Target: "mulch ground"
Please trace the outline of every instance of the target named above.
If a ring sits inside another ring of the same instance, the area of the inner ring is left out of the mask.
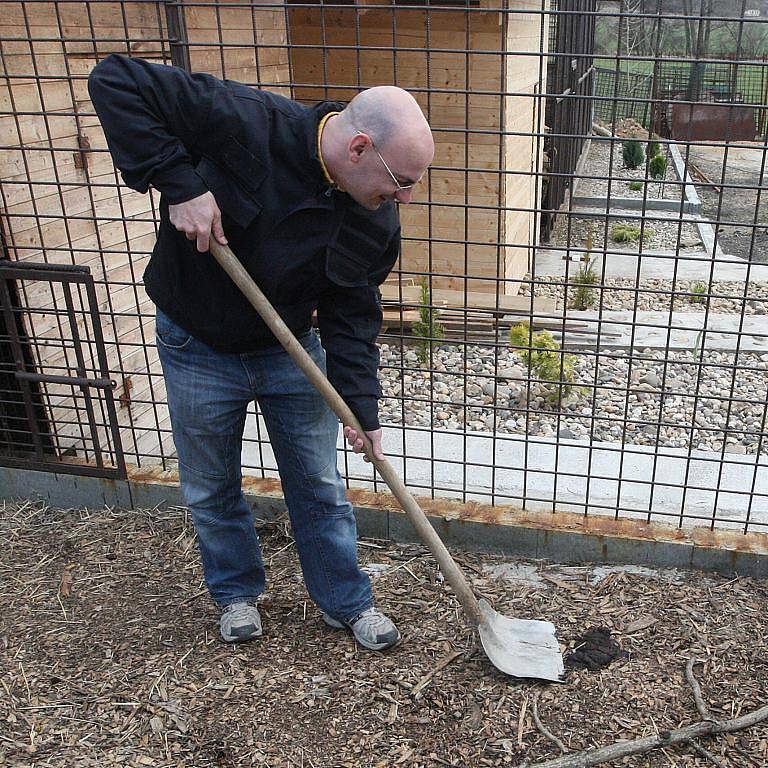
[[[191,522],[184,510],[61,510],[26,501],[0,507],[0,766],[178,766],[230,768],[236,766],[518,766],[556,758],[561,752],[533,721],[534,702],[543,725],[571,752],[651,735],[700,720],[684,670],[690,657],[702,661],[693,669],[713,717],[727,720],[766,704],[768,698],[767,621],[768,584],[760,581],[672,571],[598,569],[457,553],[477,592],[510,617],[551,619],[567,654],[590,628],[605,627],[626,653],[597,672],[568,666],[564,685],[508,679],[489,663],[433,562],[420,546],[364,540],[359,554],[372,573],[380,605],[396,619],[405,636],[399,646],[383,655],[358,649],[349,634],[328,628],[306,596],[286,522],[258,523],[269,569],[269,590],[262,605],[265,633],[261,641],[228,647],[218,637],[218,613],[204,590]],[[764,766],[768,764],[768,721],[749,729],[701,741],[711,757],[688,745],[658,749],[617,764],[634,766]]]

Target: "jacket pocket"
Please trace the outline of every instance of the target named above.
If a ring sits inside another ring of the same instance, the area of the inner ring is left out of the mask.
[[[371,268],[382,256],[387,246],[389,234],[386,228],[379,225],[364,214],[350,211],[346,211],[327,249],[326,256],[326,275],[333,282],[342,287],[360,287],[369,285]]]
[[[214,196],[221,210],[229,216],[240,227],[247,228],[260,212],[263,207],[257,198],[258,189],[266,175],[266,167],[236,140],[228,139],[215,160],[206,156],[202,158],[196,167],[196,171]]]
[[[221,148],[221,156],[223,163],[231,175],[252,195],[256,195],[266,175],[267,169],[266,165],[235,138],[230,136]]]
[[[326,275],[333,282],[342,287],[360,287],[368,285],[369,260],[355,253],[341,248],[337,244],[328,245],[326,256]]]

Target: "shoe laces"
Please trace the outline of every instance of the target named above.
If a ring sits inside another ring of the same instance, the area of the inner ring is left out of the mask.
[[[379,611],[376,607],[372,607],[362,612],[350,623],[353,625],[359,621],[364,619],[368,625],[372,627],[375,630],[387,628],[389,621],[386,616]]]
[[[247,617],[250,608],[257,608],[256,602],[248,601],[240,601],[227,605],[224,609],[224,613],[231,614],[232,618],[236,620]]]

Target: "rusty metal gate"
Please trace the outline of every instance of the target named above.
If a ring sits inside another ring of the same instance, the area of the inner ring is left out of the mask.
[[[0,337],[0,465],[118,479],[127,477],[113,394],[116,384],[110,377],[93,279],[86,266],[19,263],[3,260],[0,264],[0,305],[2,312]]]

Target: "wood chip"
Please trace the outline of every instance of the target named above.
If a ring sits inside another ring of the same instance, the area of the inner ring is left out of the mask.
[[[626,626],[624,630],[624,634],[632,634],[648,628],[654,625],[658,622],[658,618],[648,615],[646,615],[637,619]]]
[[[391,563],[393,567],[373,583],[377,604],[399,624],[404,641],[386,653],[373,653],[356,646],[350,634],[328,628],[306,593],[286,518],[257,523],[266,561],[279,552],[268,572],[268,594],[263,604],[264,637],[244,646],[225,646],[218,637],[218,610],[206,593],[189,513],[182,508],[71,510],[25,501],[0,506],[0,764],[59,768],[126,768],[186,766],[362,766],[517,766],[556,759],[566,747],[568,755],[675,730],[698,719],[698,709],[684,671],[687,659],[707,660],[694,669],[702,701],[718,722],[746,715],[765,704],[768,659],[759,651],[768,635],[766,582],[701,573],[654,571],[596,581],[594,568],[456,552],[495,609],[509,616],[553,621],[562,647],[569,650],[590,627],[607,626],[631,655],[598,672],[570,670],[564,684],[548,686],[505,677],[490,664],[449,588],[437,578],[435,564],[422,546],[381,541],[359,548],[360,563]],[[702,739],[700,744],[728,768],[768,765],[768,720],[733,734]],[[714,768],[710,758],[682,743],[666,745],[656,762],[687,768]],[[531,566],[553,586],[545,589],[502,579],[484,579],[487,569],[513,564]],[[534,696],[541,722],[554,741],[535,724]]]

